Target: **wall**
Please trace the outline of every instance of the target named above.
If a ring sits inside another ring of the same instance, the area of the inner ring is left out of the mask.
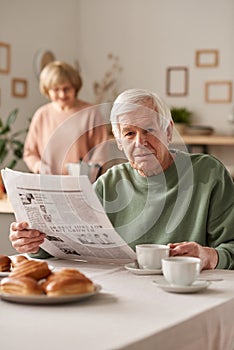
[[[76,0],[68,0],[65,2],[61,0],[40,1],[30,0],[0,0],[0,41],[10,43],[11,47],[11,69],[10,74],[0,74],[1,104],[0,114],[2,118],[6,118],[10,111],[17,107],[20,110],[15,128],[20,129],[28,125],[28,118],[31,118],[35,110],[42,104],[47,100],[40,95],[38,87],[38,81],[34,63],[35,63],[36,55],[40,49],[49,49],[55,54],[56,58],[64,60],[73,63],[76,57],[79,38],[77,22],[77,10],[78,6]],[[15,77],[27,79],[29,88],[28,98],[11,97],[11,79]],[[17,167],[24,170],[25,165],[22,161]]]
[[[25,124],[27,118],[31,116],[35,109],[45,101],[39,94],[37,78],[33,66],[35,55],[39,48],[47,48],[53,51],[58,59],[63,59],[71,63],[78,59],[81,66],[84,85],[80,97],[94,102],[93,81],[101,79],[110,65],[106,55],[110,52],[119,56],[121,64],[124,69],[119,78],[118,83],[119,91],[133,87],[140,87],[156,91],[172,106],[186,106],[194,112],[194,122],[206,125],[213,125],[217,133],[230,134],[230,126],[226,118],[232,109],[232,103],[226,103],[213,104],[204,102],[204,82],[208,80],[233,80],[233,68],[232,64],[234,56],[233,28],[234,2],[230,0],[120,0],[68,0],[64,3],[60,0],[40,1],[20,0],[0,0],[0,41],[9,42],[12,47],[12,66],[10,75],[0,75],[0,85],[2,93],[1,115],[6,115],[9,111],[17,106],[20,110],[20,124]],[[184,97],[167,97],[166,92],[166,69],[170,66],[187,66],[189,70],[189,95]],[[220,54],[220,62],[218,68],[196,68],[195,63],[195,51],[201,49],[218,49]],[[10,79],[15,76],[28,78],[29,84],[29,95],[27,99],[12,98],[10,94]],[[226,147],[214,148],[210,150],[227,164],[233,163],[233,149]]]
[[[80,56],[81,65],[85,74],[87,85],[85,92],[91,98],[91,90],[93,78],[101,77],[107,65],[106,55],[109,51],[118,55],[124,68],[123,73],[120,77],[119,86],[120,90],[133,87],[141,87],[158,92],[167,102],[171,106],[186,106],[194,112],[193,118],[195,123],[214,126],[217,132],[230,135],[230,126],[226,118],[232,109],[232,103],[213,104],[204,102],[204,82],[210,80],[233,80],[233,57],[234,49],[233,34],[234,2],[230,0],[177,0],[173,1],[169,0],[118,0],[100,0],[95,2],[91,0],[80,0],[79,22],[81,34],[80,49]],[[166,68],[170,66],[187,66],[189,70],[189,94],[185,97],[166,97]],[[195,68],[195,51],[201,49],[218,49],[220,54],[220,65],[216,68]],[[212,147],[211,151],[227,163],[233,164],[233,150],[229,147]]]

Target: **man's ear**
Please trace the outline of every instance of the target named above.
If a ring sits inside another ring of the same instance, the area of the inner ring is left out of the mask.
[[[170,123],[168,127],[167,128],[167,132],[166,130],[167,136],[167,142],[170,143],[172,141],[173,131],[174,124],[173,121],[170,121]]]

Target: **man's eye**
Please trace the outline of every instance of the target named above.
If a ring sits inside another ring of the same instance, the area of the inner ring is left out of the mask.
[[[124,133],[124,137],[130,137],[134,135],[134,132],[129,131],[129,132]]]

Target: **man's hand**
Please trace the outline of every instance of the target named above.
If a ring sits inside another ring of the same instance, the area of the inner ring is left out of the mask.
[[[181,242],[179,243],[172,243],[168,244],[170,248],[170,256],[188,256],[197,257],[201,259],[201,269],[213,269],[217,266],[218,262],[218,255],[217,251],[213,248],[208,247],[204,247],[199,244],[195,242]]]
[[[45,234],[37,230],[33,230],[27,229],[29,223],[25,222],[13,222],[11,225],[9,238],[11,242],[13,247],[20,253],[37,253],[39,249],[39,246],[44,242]]]

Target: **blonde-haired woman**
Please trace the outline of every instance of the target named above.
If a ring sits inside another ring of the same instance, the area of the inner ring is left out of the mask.
[[[105,161],[106,157],[103,146],[107,138],[107,130],[102,118],[98,110],[98,106],[94,106],[87,102],[81,100],[77,97],[82,85],[82,80],[78,71],[70,65],[61,61],[53,61],[45,66],[40,75],[40,81],[39,86],[41,92],[50,102],[40,107],[35,113],[32,119],[25,142],[24,153],[24,160],[30,171],[35,173],[54,174],[67,174],[67,164],[79,162],[81,159],[87,162],[102,165]]]

